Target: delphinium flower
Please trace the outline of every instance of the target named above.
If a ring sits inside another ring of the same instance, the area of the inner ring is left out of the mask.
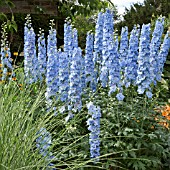
[[[119,47],[119,42],[117,34],[115,37],[114,43],[115,41],[115,46],[117,52]]]
[[[52,138],[50,132],[47,131],[46,128],[41,128],[37,134],[38,137],[36,139],[36,146],[42,156],[45,157],[45,158],[48,162],[54,160],[54,157],[51,151],[50,151],[52,143]],[[54,166],[54,164],[53,163],[49,163],[48,166],[49,169],[51,167],[49,166]]]
[[[76,112],[76,111],[80,111],[82,107],[81,94],[81,89],[82,91],[81,84],[81,53],[81,49],[79,48],[75,48],[73,51],[72,59],[70,67],[69,83],[70,85],[68,96],[69,104],[70,102],[69,110]]]
[[[117,90],[119,90],[119,92],[116,97],[117,97],[118,100],[123,100],[122,88],[121,77],[120,71],[121,69],[119,61],[119,57],[118,53],[117,42],[112,40],[114,39],[110,37],[108,49],[108,54],[109,60],[108,58],[109,62],[108,64],[109,76],[109,95],[110,95]]]
[[[136,81],[136,85],[138,86],[138,90],[137,90],[139,94],[143,94],[146,90],[150,90],[148,92],[152,91],[151,90],[150,85],[151,80],[150,69],[150,63],[149,59],[150,53],[150,24],[144,25],[146,24],[143,24],[140,37],[139,48],[139,53],[137,62],[138,62],[137,76]],[[151,97],[151,95],[148,96]]]
[[[86,42],[85,57],[85,68],[86,82],[86,86],[89,86],[92,90],[93,91],[97,90],[96,89],[96,77],[94,69],[93,54],[93,34],[89,32],[87,33]]]
[[[67,52],[69,56],[69,61],[71,62],[72,55],[73,45],[73,38],[72,31],[72,27],[70,23],[71,22],[66,22],[64,25],[64,52]]]
[[[87,104],[88,113],[90,116],[90,117],[87,121],[88,129],[90,132],[89,138],[90,150],[90,157],[95,160],[93,161],[95,162],[99,161],[100,151],[100,137],[99,139],[100,131],[100,122],[101,114],[101,110],[99,106],[95,106],[92,101]]]
[[[151,41],[150,46],[150,58],[149,56],[150,62],[150,72],[151,76],[150,74],[151,83],[157,84],[156,83],[156,75],[158,74],[159,66],[159,59],[158,55],[161,43],[162,34],[163,32],[164,22],[164,18],[159,18],[156,22],[154,31],[153,32]]]
[[[78,33],[76,28],[74,28],[72,32],[72,37],[73,35],[72,42],[73,49],[76,48],[78,48]]]
[[[158,62],[159,60],[158,65],[158,73],[156,75],[156,80],[159,81],[161,80],[161,76],[163,71],[164,64],[166,60],[166,58],[168,55],[168,54],[170,47],[170,33],[168,30],[164,38],[163,44],[161,46],[158,56]]]
[[[47,43],[47,54],[48,58],[47,63],[47,68],[46,79],[47,89],[46,94],[47,104],[48,102],[50,106],[51,104],[51,100],[49,99],[53,96],[56,96],[56,94],[58,91],[59,80],[58,79],[58,61],[57,46],[56,29],[53,28],[53,19],[50,24],[50,28]]]
[[[41,81],[44,75],[45,77],[46,71],[47,55],[46,50],[46,46],[44,34],[44,29],[43,31],[40,27],[38,41],[38,57],[39,71],[40,79]]]
[[[81,53],[81,82],[82,94],[84,89],[85,89],[86,85],[86,80],[85,67],[85,58]]]
[[[124,74],[124,70],[126,66],[126,62],[128,54],[128,27],[122,27],[121,34],[120,44],[119,53],[119,60],[122,74]]]
[[[138,30],[136,26],[135,26],[131,32],[129,42],[128,54],[126,58],[126,65],[124,75],[124,82],[123,84],[127,87],[128,87],[132,84],[135,85],[135,83],[137,75],[137,70],[138,66],[137,61],[138,57],[139,43]]]
[[[103,18],[104,20],[103,14],[101,11],[98,15],[97,22],[95,28],[95,32],[94,47],[94,62],[97,75],[97,77],[99,76],[101,67],[102,59],[102,49],[103,43],[102,45],[103,37],[103,20],[104,22]]]
[[[6,33],[7,26],[6,23],[2,24],[1,39],[1,66],[2,72],[1,70],[2,74],[2,81],[5,81],[7,78],[7,75],[12,75],[8,77],[9,80],[11,80],[13,76],[15,76],[14,72],[12,71],[14,70],[12,65],[12,61],[11,54],[9,46],[7,39],[7,31]]]
[[[110,10],[109,11],[108,8],[104,14],[104,21],[103,32],[103,36],[102,53],[102,64],[101,68],[100,79],[102,87],[106,87],[108,83],[108,57],[109,59],[108,53],[108,49],[109,41],[110,37],[113,38],[113,16],[110,11]]]
[[[59,59],[59,77],[58,75],[59,79],[59,92],[60,100],[64,102],[67,102],[68,98],[69,84],[69,65],[68,54],[67,52],[63,52],[59,51],[58,53]]]
[[[38,73],[39,75],[38,68],[38,64],[37,60],[38,60],[36,56],[35,37],[34,29],[31,26],[31,20],[30,15],[27,15],[26,20],[25,26],[24,29],[24,69],[26,82],[30,84],[37,81]]]

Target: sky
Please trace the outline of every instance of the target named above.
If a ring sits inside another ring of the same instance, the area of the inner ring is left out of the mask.
[[[113,3],[117,6],[118,12],[119,14],[123,14],[125,11],[125,7],[128,8],[129,8],[131,4],[136,3],[138,2],[143,3],[144,0],[112,0]]]

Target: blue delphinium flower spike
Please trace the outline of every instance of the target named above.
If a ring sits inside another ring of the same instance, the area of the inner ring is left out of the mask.
[[[82,91],[81,84],[81,75],[80,77],[81,73],[81,49],[79,48],[75,48],[73,51],[72,59],[70,69],[69,82],[70,86],[68,95],[71,108],[72,111],[77,112],[75,111],[80,111],[82,107],[81,96],[81,89]]]
[[[38,43],[38,55],[39,71],[40,79],[41,81],[44,75],[45,77],[46,73],[46,66],[47,60],[46,45],[45,40],[44,33],[42,29],[41,28],[39,32]]]
[[[49,102],[49,107],[52,104],[50,99],[52,96],[56,96],[56,94],[58,91],[58,86],[59,82],[58,77],[58,60],[57,47],[56,30],[52,28],[52,25],[51,28],[49,31],[48,39],[47,44],[47,54],[48,58],[47,63],[47,68],[46,79],[47,89],[46,93],[47,105]]]
[[[159,18],[156,22],[154,31],[153,32],[151,41],[150,46],[150,58],[149,56],[150,62],[150,72],[151,76],[150,74],[151,83],[157,84],[156,83],[156,75],[158,74],[159,66],[159,59],[158,55],[161,43],[162,34],[163,32],[164,22],[164,18]]]
[[[60,100],[64,102],[66,102],[68,99],[69,83],[69,62],[68,53],[66,52],[59,52],[58,56],[59,54],[59,92]]]
[[[124,82],[123,84],[127,87],[128,87],[132,84],[135,85],[135,83],[137,75],[137,70],[138,66],[137,61],[138,57],[139,43],[138,31],[136,25],[131,32],[129,42],[128,54],[126,58],[126,64],[124,76]]]
[[[94,92],[96,89],[96,76],[94,70],[93,54],[93,34],[89,32],[87,34],[86,40],[85,59],[85,68],[86,82],[86,86],[92,87],[91,88]]]
[[[90,132],[89,138],[90,150],[90,157],[95,160],[93,161],[95,162],[99,161],[100,151],[100,137],[99,139],[100,131],[100,124],[101,112],[100,107],[94,105],[93,102],[89,102],[87,105],[88,113],[90,116],[90,117],[87,121],[88,129]]]
[[[158,73],[156,73],[156,80],[159,81],[161,80],[161,76],[163,71],[164,63],[165,65],[166,58],[168,55],[168,54],[170,47],[170,33],[168,30],[164,38],[163,44],[161,46],[158,56]]]
[[[121,70],[124,75],[124,70],[126,66],[126,62],[128,53],[128,27],[122,27],[121,35],[120,46],[119,50],[120,64]]]
[[[139,94],[143,94],[145,91],[146,90],[151,90],[150,87],[151,80],[150,69],[150,63],[149,59],[150,53],[150,24],[144,25],[146,24],[143,24],[140,37],[139,48],[139,53],[137,62],[138,62],[137,76],[136,81],[136,85],[138,86],[138,90],[137,90]]]
[[[36,139],[36,146],[42,156],[45,157],[45,158],[48,162],[54,160],[54,157],[51,151],[50,150],[52,143],[52,139],[51,134],[45,129],[47,128],[41,128],[37,134],[38,137]],[[49,166],[54,166],[54,164],[50,163],[48,166],[49,169],[51,167]]]
[[[102,60],[102,51],[103,43],[102,45],[103,37],[103,20],[104,22],[103,14],[101,11],[98,15],[98,17],[95,29],[95,33],[94,48],[94,58],[93,60],[94,62],[97,75],[97,78],[100,74],[100,72]]]
[[[103,46],[102,53],[102,64],[101,68],[100,79],[102,87],[106,87],[108,84],[108,63],[109,57],[108,52],[108,48],[110,40],[110,38],[113,38],[113,16],[109,10],[107,9],[105,13],[104,14],[104,18],[103,35],[103,43],[102,48]]]

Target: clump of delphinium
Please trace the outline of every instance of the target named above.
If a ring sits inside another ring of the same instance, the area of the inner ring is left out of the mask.
[[[158,168],[165,165],[160,161],[165,161],[168,156],[169,151],[169,147],[168,143],[162,141],[168,141],[168,132],[155,122],[153,107],[156,102],[155,95],[152,99],[152,90],[154,81],[160,79],[165,59],[169,49],[169,39],[168,32],[165,36],[163,44],[160,46],[161,35],[156,36],[163,26],[163,21],[157,22],[153,35],[151,40],[150,24],[142,25],[141,34],[137,27],[134,27],[128,40],[128,30],[126,26],[122,32],[122,38],[120,42],[114,34],[113,23],[113,14],[107,9],[105,13],[100,13],[97,20],[95,38],[92,33],[87,33],[87,41],[84,57],[81,50],[78,46],[77,35],[77,30],[72,28],[71,22],[66,22],[64,26],[64,52],[57,50],[56,30],[51,25],[47,42],[47,54],[48,58],[46,70],[46,98],[48,105],[48,113],[45,108],[45,114],[50,113],[50,107],[60,112],[54,117],[50,118],[49,123],[53,122],[55,124],[52,133],[45,130],[47,137],[46,144],[42,141],[46,150],[52,144],[51,137],[54,137],[54,141],[60,140],[63,143],[53,148],[56,152],[58,148],[62,149],[59,154],[57,151],[58,158],[66,164],[62,168],[71,168],[73,164],[67,164],[70,157],[74,163],[74,158],[79,157],[84,160],[89,156],[95,164],[95,166],[100,165],[107,169],[118,166],[120,167],[133,169],[135,167],[138,169],[153,167]],[[31,66],[35,61],[34,55],[35,49],[32,45],[35,39],[35,35],[30,23],[28,21],[26,29],[25,43],[26,52],[29,52],[28,47],[29,39],[31,44],[29,48],[32,46],[32,58],[25,57],[31,62],[26,66],[35,73],[36,68]],[[160,67],[156,68],[156,62],[152,66],[153,57],[158,57],[157,64]],[[55,123],[53,119],[57,119],[60,116],[60,124]],[[56,105],[54,108],[53,105],[58,99],[61,105]],[[40,146],[38,145],[41,155],[45,151]],[[57,160],[54,160],[54,166],[59,166]],[[87,138],[88,130],[90,131],[90,140]],[[65,144],[68,146],[73,146],[69,151]],[[158,45],[151,49],[157,41]],[[87,86],[93,89],[89,92]],[[86,108],[84,100],[88,103]],[[61,139],[55,139],[56,135]],[[129,86],[133,86],[135,88],[128,88]],[[94,79],[96,84],[92,84]],[[80,164],[78,167],[86,165]],[[124,57],[125,63],[122,62]],[[90,102],[94,101],[95,105]],[[152,55],[156,52],[156,56]],[[148,99],[143,94],[147,95]],[[151,126],[154,125],[154,130]],[[66,127],[67,130],[62,130]],[[134,90],[138,88],[137,92]],[[132,93],[135,93],[134,97]]]

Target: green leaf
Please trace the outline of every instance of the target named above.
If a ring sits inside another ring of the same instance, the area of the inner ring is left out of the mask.
[[[3,13],[1,11],[0,16],[0,20],[4,20],[7,19],[7,16]]]

